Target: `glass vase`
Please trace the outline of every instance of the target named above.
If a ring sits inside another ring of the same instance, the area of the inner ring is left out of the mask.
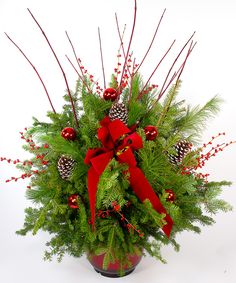
[[[95,271],[106,277],[110,277],[114,278],[128,275],[133,272],[136,267],[141,260],[142,256],[142,255],[131,254],[127,254],[127,257],[130,263],[129,266],[127,263],[122,269],[122,273],[121,270],[121,265],[119,261],[117,260],[113,263],[109,264],[107,269],[103,269],[103,262],[105,254],[97,255],[92,254],[88,254],[88,259],[92,266],[94,267]]]

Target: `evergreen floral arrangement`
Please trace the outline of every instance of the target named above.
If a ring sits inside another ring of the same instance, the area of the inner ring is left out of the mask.
[[[178,251],[179,246],[175,239],[177,233],[184,231],[201,232],[199,225],[211,225],[215,222],[211,215],[218,212],[231,210],[231,206],[219,197],[223,187],[231,184],[226,181],[217,182],[208,180],[208,175],[202,172],[205,163],[233,142],[219,142],[226,133],[220,133],[204,144],[199,145],[200,134],[208,118],[216,115],[220,108],[221,99],[214,97],[203,106],[190,107],[182,100],[178,101],[178,94],[181,84],[180,78],[190,54],[195,46],[194,34],[189,38],[177,55],[168,72],[162,85],[151,84],[151,79],[174,45],[174,40],[159,62],[147,81],[143,80],[140,69],[151,48],[165,12],[162,14],[151,42],[142,60],[138,64],[131,49],[136,21],[137,4],[134,0],[135,4],[132,30],[127,47],[123,41],[124,32],[121,32],[117,15],[116,21],[120,45],[117,58],[117,63],[108,86],[106,83],[100,32],[99,37],[103,78],[103,89],[86,68],[78,57],[70,37],[66,34],[75,58],[74,62],[67,57],[78,76],[74,92],[69,88],[67,77],[55,52],[46,34],[32,13],[28,10],[33,19],[43,34],[62,72],[66,86],[65,103],[61,112],[56,112],[46,87],[38,71],[20,47],[6,34],[11,41],[31,65],[41,82],[52,108],[47,114],[51,122],[41,122],[33,117],[33,125],[20,134],[25,143],[24,149],[32,154],[32,158],[24,161],[1,157],[1,161],[15,164],[23,173],[18,177],[11,177],[7,182],[30,178],[30,183],[25,194],[35,205],[26,209],[24,227],[16,233],[23,236],[30,232],[34,235],[41,229],[50,233],[52,237],[47,244],[48,249],[45,253],[45,259],[50,260],[55,254],[60,262],[65,253],[77,257],[86,254],[91,262],[96,255],[101,262],[99,267],[94,264],[96,270],[107,276],[116,276],[131,273],[133,261],[146,252],[165,263],[160,251],[161,246],[171,244]],[[109,272],[116,265],[116,274]],[[185,58],[179,63],[180,56]]]

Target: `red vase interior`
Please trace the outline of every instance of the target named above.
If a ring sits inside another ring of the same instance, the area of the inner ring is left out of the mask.
[[[105,276],[112,277],[119,277],[120,275],[120,268],[121,266],[119,261],[118,260],[113,263],[111,263],[109,264],[107,269],[105,270],[104,271],[103,266],[104,254],[100,255],[91,255],[91,253],[88,257],[88,258],[90,262],[93,266],[95,270]],[[140,261],[142,257],[142,255],[140,256],[135,254],[133,255],[128,255],[128,258],[131,264],[130,266],[126,265],[123,267],[124,273],[124,275],[128,275],[129,274],[134,270],[136,266]]]

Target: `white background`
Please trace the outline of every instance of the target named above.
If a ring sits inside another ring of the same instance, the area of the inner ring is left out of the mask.
[[[68,30],[78,53],[90,72],[102,82],[97,31],[97,25],[101,28],[107,80],[116,62],[116,53],[119,42],[113,13],[118,12],[121,26],[127,24],[126,40],[130,33],[133,14],[133,0],[106,0],[28,1],[0,0],[0,121],[1,125],[0,156],[23,159],[27,156],[22,149],[19,133],[25,126],[30,126],[32,115],[45,120],[45,114],[50,108],[42,87],[30,66],[6,38],[2,32],[7,31],[23,49],[37,67],[47,86],[56,110],[60,112],[65,86],[61,73],[41,34],[25,9],[30,8],[46,31],[62,62],[72,88],[77,77],[63,55],[68,54],[73,59],[70,47],[63,31]],[[20,174],[13,167],[2,164],[0,166],[0,281],[6,283],[20,282],[24,283],[75,282],[106,282],[114,280],[118,282],[140,282],[183,283],[187,282],[216,283],[234,283],[236,276],[236,230],[235,225],[236,213],[219,214],[215,217],[216,223],[213,227],[203,228],[201,236],[190,233],[183,233],[177,237],[182,247],[180,252],[176,253],[169,247],[163,249],[163,254],[169,264],[164,265],[149,257],[145,258],[133,274],[125,278],[115,279],[103,278],[92,270],[85,258],[78,259],[66,257],[60,265],[55,261],[51,263],[42,261],[44,244],[50,236],[40,233],[34,237],[30,235],[26,237],[15,236],[14,231],[22,227],[24,218],[23,209],[30,204],[24,198],[27,182],[5,184],[4,179]],[[142,59],[163,9],[168,8],[156,41],[148,59],[141,70],[145,80],[149,75],[161,56],[173,39],[178,39],[173,54],[177,54],[179,49],[194,30],[197,30],[196,39],[198,43],[183,74],[183,83],[180,99],[184,98],[193,105],[202,104],[218,93],[225,101],[217,118],[210,121],[203,135],[203,142],[208,141],[211,136],[220,132],[226,131],[225,141],[236,140],[235,122],[236,118],[235,104],[236,100],[235,86],[236,44],[235,38],[236,20],[236,6],[234,0],[209,0],[205,1],[169,0],[139,0],[137,24],[132,48],[138,61]],[[236,148],[234,144],[209,163],[205,171],[211,174],[211,178],[218,180],[224,179],[236,182],[235,172],[236,162]],[[236,192],[235,184],[230,188],[226,188],[222,197],[236,207]],[[167,61],[153,79],[153,83],[160,83],[171,61]]]

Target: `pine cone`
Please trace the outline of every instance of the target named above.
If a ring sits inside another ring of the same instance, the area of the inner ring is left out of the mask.
[[[192,144],[189,142],[185,140],[180,140],[174,147],[176,151],[176,154],[169,154],[168,156],[171,163],[176,165],[182,162],[183,159],[186,154],[191,150]]]
[[[128,119],[128,111],[124,103],[118,103],[118,102],[113,104],[109,112],[109,118],[113,121],[117,119],[119,119],[126,125],[127,125]]]
[[[57,167],[61,177],[66,180],[67,179],[71,177],[75,162],[76,161],[72,159],[73,158],[63,155],[59,158]]]

